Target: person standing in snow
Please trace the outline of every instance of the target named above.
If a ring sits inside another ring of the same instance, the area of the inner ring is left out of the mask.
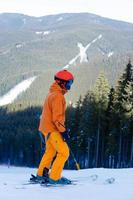
[[[66,70],[62,70],[58,72],[57,72],[54,78],[56,80],[55,81],[50,88],[49,94],[47,96],[44,103],[42,114],[39,127],[39,131],[45,136],[46,148],[45,152],[42,158],[37,172],[37,176],[36,176],[38,180],[42,180],[47,177],[48,177],[48,181],[53,184],[61,184],[59,183],[67,184],[69,179],[61,178],[61,174],[64,167],[64,165],[67,160],[69,156],[69,148],[67,144],[67,142],[69,139],[69,133],[68,129],[65,128],[65,116],[66,104],[64,95],[70,90],[74,80],[73,74]],[[51,169],[50,174],[49,171],[50,167],[52,168]],[[53,162],[53,160],[55,156],[55,160]],[[51,163],[52,163],[52,167],[51,167]],[[49,177],[48,174],[49,173]]]

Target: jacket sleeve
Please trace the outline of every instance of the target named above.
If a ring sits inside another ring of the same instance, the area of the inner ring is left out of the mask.
[[[55,125],[59,132],[64,132],[66,130],[64,126],[63,128],[65,121],[65,101],[64,97],[60,95],[56,95],[52,102],[52,117],[54,125]]]

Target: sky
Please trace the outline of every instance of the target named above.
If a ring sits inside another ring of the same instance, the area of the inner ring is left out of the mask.
[[[101,16],[124,21],[131,22],[133,23],[133,0],[0,0],[0,13],[9,12],[14,13],[12,12],[26,14],[32,16],[36,16],[38,17],[51,14],[66,13],[86,12],[91,13],[97,14]]]

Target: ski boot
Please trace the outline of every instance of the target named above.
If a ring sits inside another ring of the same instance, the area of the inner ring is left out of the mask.
[[[45,180],[45,182],[46,184],[49,180],[49,169],[48,168],[44,168],[43,173],[43,177]]]
[[[44,168],[43,172],[43,176],[37,176],[39,175],[36,176],[32,174],[31,175],[30,182],[33,183],[41,183],[39,184],[47,183],[49,178],[48,171],[49,173],[49,169],[45,168]]]
[[[42,176],[37,176],[39,175],[36,176],[32,174],[31,173],[30,183],[41,183],[45,181],[45,178]]]
[[[67,185],[72,184],[72,181],[64,177],[60,178],[60,179],[56,181],[50,178],[49,177],[49,182],[48,183],[52,185],[57,185],[58,184],[63,185]]]

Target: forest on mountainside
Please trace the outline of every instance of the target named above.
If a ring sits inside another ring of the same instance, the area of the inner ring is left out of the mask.
[[[133,67],[130,60],[122,74],[117,81],[117,83],[114,87],[110,86],[107,78],[103,72],[100,73],[91,90],[89,87],[86,95],[80,97],[77,102],[76,105],[71,102],[67,108],[66,113],[66,127],[70,128],[71,132],[70,146],[77,160],[80,164],[81,168],[98,167],[120,168],[123,167],[133,167]],[[12,104],[6,107],[0,107],[0,163],[3,163],[20,166],[38,166],[40,160],[45,148],[42,143],[38,131],[38,127],[42,108],[39,106],[34,106],[26,102],[22,104]],[[65,167],[70,169],[74,169],[74,162],[71,155]]]
[[[88,90],[92,88],[97,77],[101,70],[104,70],[110,85],[116,86],[115,85],[120,75],[123,71],[128,59],[133,60],[133,24],[121,21],[113,20],[89,13],[71,13],[37,17],[33,17],[21,14],[11,13],[4,13],[0,15],[0,93],[0,98],[1,98],[14,87],[22,81],[37,75],[36,80],[26,92],[21,95],[15,100],[15,104],[23,104],[27,103],[33,106],[41,106],[44,97],[46,96],[54,74],[65,66],[69,64],[69,69],[75,76],[75,82],[70,93],[66,97],[68,101],[76,102],[80,95],[84,96]],[[88,45],[86,52],[88,62],[81,62],[81,56],[79,56],[75,63],[71,62],[74,57],[80,54],[81,48],[79,48],[79,43],[83,50]]]

